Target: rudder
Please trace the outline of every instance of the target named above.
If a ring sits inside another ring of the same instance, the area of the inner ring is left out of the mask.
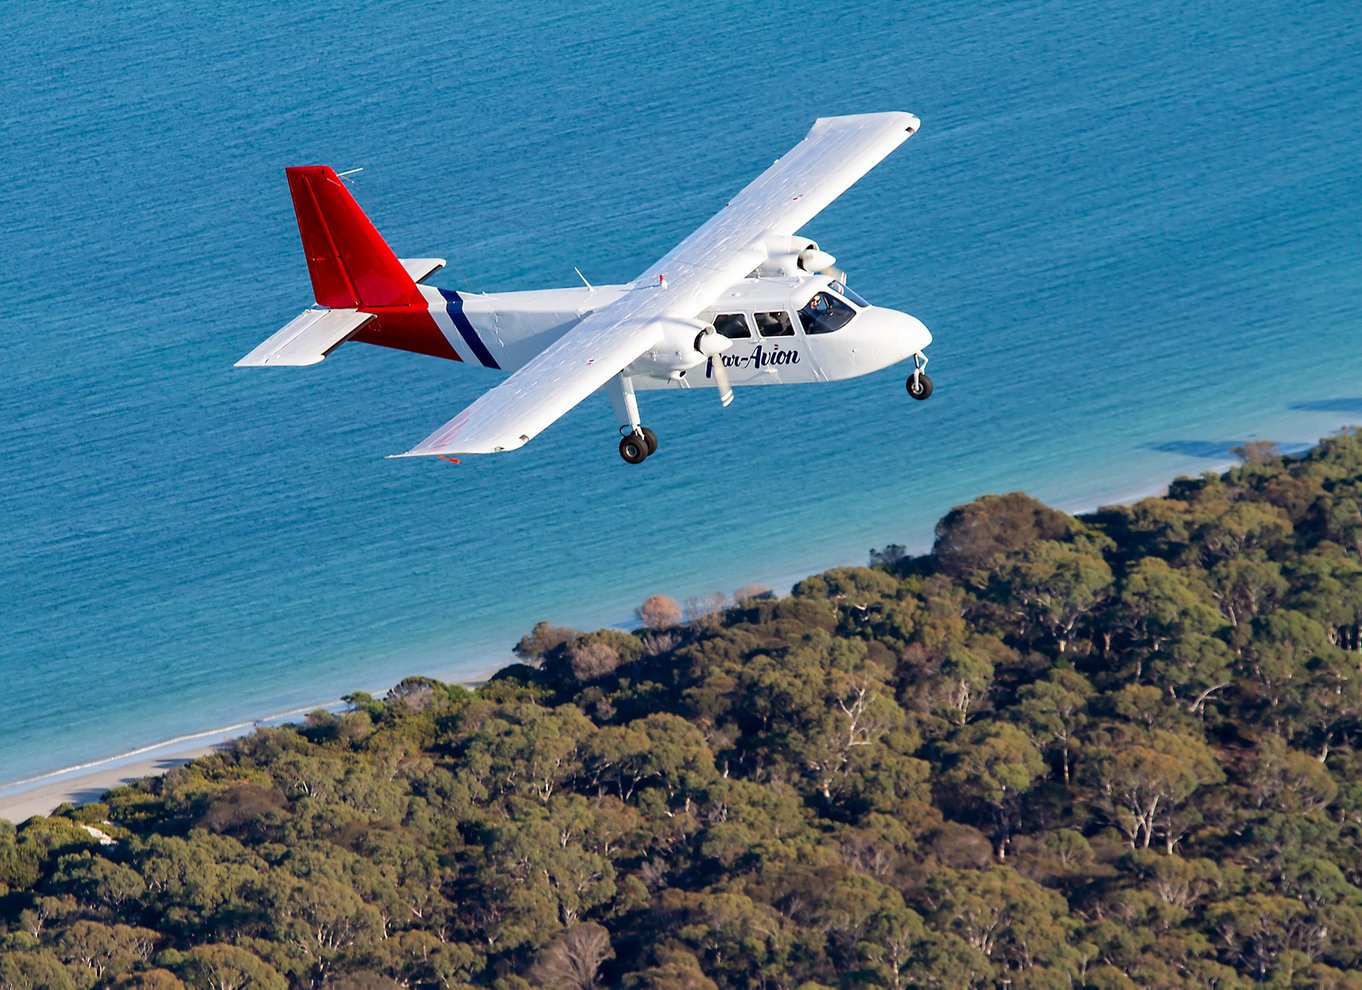
[[[374,227],[332,168],[318,165],[285,168],[317,304],[328,307],[367,309],[424,305],[423,297],[407,270]]]

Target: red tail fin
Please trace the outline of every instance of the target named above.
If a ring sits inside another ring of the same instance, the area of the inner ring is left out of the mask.
[[[336,173],[328,166],[287,167],[286,172],[317,303],[330,308],[377,308],[425,304],[415,283],[350,194]]]

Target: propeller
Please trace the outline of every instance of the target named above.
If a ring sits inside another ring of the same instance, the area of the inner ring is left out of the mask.
[[[714,327],[710,326],[700,332],[695,339],[695,349],[709,361],[711,372],[720,393],[721,404],[725,407],[729,405],[733,399],[733,393],[721,355],[733,346],[732,340],[725,336],[718,334]]]

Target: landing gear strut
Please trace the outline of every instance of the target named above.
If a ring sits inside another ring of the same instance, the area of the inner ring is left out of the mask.
[[[915,370],[907,379],[906,386],[908,394],[916,400],[925,400],[930,397],[933,391],[933,383],[924,370],[928,359],[919,351],[913,355]]]

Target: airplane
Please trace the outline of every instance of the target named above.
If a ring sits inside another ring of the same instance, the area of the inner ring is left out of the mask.
[[[919,128],[919,119],[903,111],[819,118],[804,139],[740,192],[718,213],[632,282],[542,290],[474,293],[431,287],[423,281],[446,264],[443,258],[399,259],[379,234],[333,169],[318,165],[285,169],[317,305],[309,308],[237,362],[237,366],[303,366],[318,363],[343,342],[357,341],[473,364],[510,374],[433,434],[398,457],[493,453],[518,449],[595,391],[607,392],[620,425],[619,455],[638,465],[657,450],[657,435],[640,421],[638,390],[713,388],[727,407],[737,386],[842,380],[866,374],[912,358],[915,366],[905,382],[909,396],[924,401],[933,391],[923,352],[933,337],[919,319],[871,304],[850,289],[834,257],[797,232]]]

